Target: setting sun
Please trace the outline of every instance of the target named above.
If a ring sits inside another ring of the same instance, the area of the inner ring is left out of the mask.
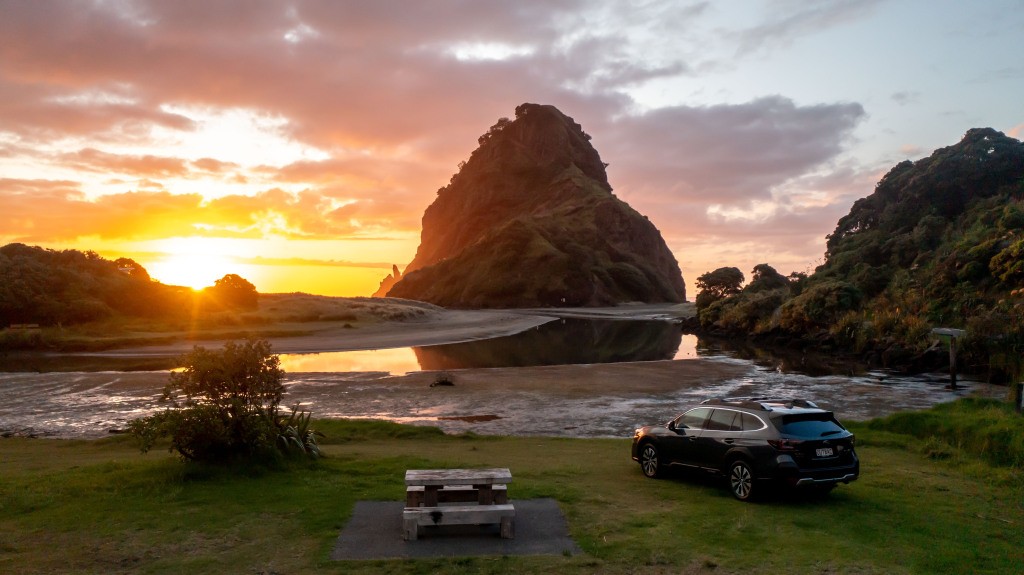
[[[216,280],[230,272],[225,271],[229,260],[221,256],[210,254],[181,254],[170,256],[166,259],[152,264],[148,271],[152,277],[166,284],[190,287],[196,291],[213,285]]]
[[[174,238],[165,242],[166,257],[150,264],[147,269],[153,278],[165,284],[185,286],[198,290],[211,286],[226,274],[232,273],[233,262],[231,258],[222,252],[217,243],[199,238]]]

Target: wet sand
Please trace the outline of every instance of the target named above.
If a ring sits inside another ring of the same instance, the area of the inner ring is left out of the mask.
[[[449,310],[439,309],[419,318],[400,321],[385,321],[361,323],[357,327],[347,326],[346,322],[319,322],[289,326],[309,333],[297,336],[268,338],[275,353],[318,353],[336,351],[349,351],[424,346],[463,342],[512,335],[554,320],[559,317],[576,318],[650,320],[688,317],[696,313],[692,303],[678,304],[628,304],[605,308],[561,308],[494,310]],[[182,341],[168,344],[130,347],[85,355],[118,357],[173,356],[188,352],[195,344],[214,349],[224,343],[220,340],[202,340],[198,341]]]

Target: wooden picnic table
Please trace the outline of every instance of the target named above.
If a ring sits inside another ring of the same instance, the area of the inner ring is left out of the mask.
[[[405,539],[417,540],[419,526],[455,524],[478,524],[501,523],[501,537],[512,538],[514,526],[514,507],[507,502],[506,484],[513,480],[509,468],[492,468],[488,469],[453,469],[407,470],[405,477],[407,492],[406,508],[403,515],[405,527]]]
[[[504,485],[512,481],[511,471],[507,468],[493,468],[489,469],[446,469],[424,470],[406,470],[405,482],[407,487],[407,503],[412,503],[415,499],[415,495],[411,500],[408,494],[420,491],[417,489],[409,490],[408,487],[423,487],[421,506],[436,507],[439,502],[439,492],[446,489],[454,491],[461,486],[469,486],[478,493],[477,502],[482,505],[489,505],[494,503],[495,486],[499,486],[502,491]],[[412,507],[421,505],[406,505]]]

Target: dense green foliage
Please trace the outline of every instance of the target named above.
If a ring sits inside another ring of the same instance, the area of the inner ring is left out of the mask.
[[[32,324],[40,326],[68,326],[120,318],[139,318],[173,320],[214,313],[226,309],[250,310],[257,306],[258,294],[254,286],[236,274],[227,274],[214,285],[200,292],[184,287],[166,285],[151,279],[144,267],[129,258],[108,260],[91,251],[55,250],[12,243],[0,248],[0,306],[0,327],[15,324]],[[32,347],[30,340],[23,346],[5,339],[9,347]]]
[[[309,428],[310,415],[295,408],[286,418],[278,412],[284,389],[278,356],[272,354],[270,344],[264,340],[250,340],[241,344],[227,342],[219,353],[198,346],[183,359],[185,369],[172,373],[161,400],[170,404],[165,411],[130,422],[129,431],[141,441],[142,451],[148,451],[160,438],[170,438],[170,449],[177,452],[185,459],[215,463],[228,462],[240,459],[273,459],[279,451],[307,453],[314,456],[319,455],[315,432]]]
[[[95,253],[72,250],[56,251],[14,243],[0,247],[0,303],[0,325],[16,324],[67,325],[103,319],[117,314],[150,317],[172,314],[181,309],[186,309],[190,290],[152,282],[143,267],[125,257],[115,261],[106,260]]]
[[[882,178],[871,195],[857,201],[827,240],[826,260],[808,277],[790,276],[788,287],[774,275],[770,286],[756,286],[756,280],[738,293],[711,306],[700,317],[703,326],[758,334],[779,333],[818,340],[827,339],[851,350],[868,353],[901,348],[900,358],[924,352],[934,341],[928,334],[933,327],[955,327],[968,331],[960,349],[964,367],[989,372],[995,381],[1020,375],[1024,353],[1024,151],[1024,144],[992,129],[972,129],[956,145],[936,150],[930,157],[914,162],[901,162]],[[774,305],[769,313],[762,309],[764,305]]]

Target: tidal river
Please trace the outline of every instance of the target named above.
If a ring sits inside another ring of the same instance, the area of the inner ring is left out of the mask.
[[[669,322],[615,322],[556,322],[526,334],[462,344],[387,350],[282,356],[282,365],[287,372],[285,406],[298,404],[316,417],[376,418],[439,427],[449,432],[471,431],[482,434],[628,437],[636,425],[667,421],[685,406],[710,397],[745,396],[803,397],[836,411],[841,420],[862,420],[904,410],[919,409],[969,394],[1004,397],[1007,389],[961,377],[958,391],[947,390],[948,375],[899,376],[882,372],[813,375],[781,367],[781,362],[743,359],[733,353],[707,347],[693,336],[683,335]],[[100,437],[124,428],[130,420],[165,408],[157,400],[168,378],[168,371],[58,371],[0,373],[0,433],[54,437]],[[433,385],[443,372],[453,385]]]

